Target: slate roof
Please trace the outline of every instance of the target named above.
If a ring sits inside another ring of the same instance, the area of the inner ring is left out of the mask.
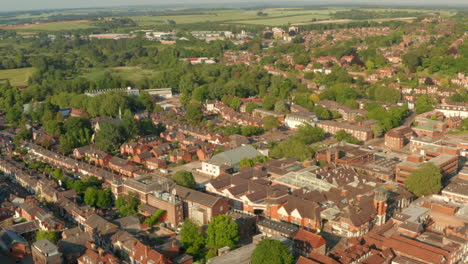
[[[177,185],[174,189],[177,195],[183,200],[187,200],[212,208],[221,198],[208,194],[197,191],[192,189]]]
[[[252,146],[251,145],[247,145],[238,148],[223,152],[214,156],[210,159],[210,163],[214,164],[221,165],[235,166],[239,164],[241,160],[245,158],[250,159],[252,159],[258,156],[262,156],[263,155]]]
[[[86,220],[86,224],[90,227],[94,229],[98,232],[103,233],[107,233],[107,232],[118,228],[118,226],[108,221],[97,214],[93,214]]]

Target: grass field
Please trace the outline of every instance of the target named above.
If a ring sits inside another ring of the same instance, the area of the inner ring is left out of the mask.
[[[225,10],[203,11],[199,14],[187,13],[187,15],[147,16],[139,16],[131,17],[141,26],[147,26],[156,25],[162,23],[166,20],[173,20],[178,24],[186,24],[202,22],[220,22],[234,24],[248,24],[255,25],[276,26],[285,25],[291,23],[304,23],[312,21],[313,19],[320,20],[326,20],[331,19],[331,14],[338,11],[347,11],[353,8],[349,8],[332,7],[328,8],[315,10],[298,8],[272,8],[261,10],[269,15],[264,17],[257,16],[258,10]],[[421,12],[439,12],[445,16],[453,15],[455,11],[446,10],[442,11],[432,10],[402,9],[377,9],[363,9],[362,10],[379,12],[394,11]],[[391,19],[377,19],[374,21],[400,20],[401,18]],[[342,23],[350,21],[335,21]],[[332,20],[330,23],[336,22]]]
[[[27,85],[28,80],[30,76],[31,76],[33,72],[33,68],[19,68],[21,69],[16,69],[0,70],[0,82],[4,82],[5,80],[9,80],[11,85],[16,86],[23,85]]]
[[[252,10],[231,10],[209,11],[203,12],[200,14],[193,14],[170,16],[141,16],[131,17],[141,26],[148,26],[157,24],[162,22],[165,20],[174,20],[178,24],[186,24],[202,22],[218,22],[233,23],[248,24],[269,25],[273,26],[278,25],[283,25],[289,22],[293,23],[310,21],[314,18],[319,19],[328,19],[330,13],[341,10],[348,10],[346,9],[307,10],[303,9],[270,9],[268,10],[263,10],[269,15],[264,17],[257,16],[258,11]]]
[[[149,15],[129,16],[142,28],[160,25],[167,20],[172,20],[179,24],[186,24],[206,22],[211,22],[231,24],[263,25],[268,26],[275,26],[286,25],[292,23],[306,23],[314,20],[326,20],[331,19],[331,14],[338,11],[348,11],[354,9],[379,12],[395,11],[418,12],[429,13],[438,12],[443,16],[450,16],[456,13],[458,10],[401,9],[345,7],[331,7],[312,9],[296,7],[294,8],[270,8],[254,10],[237,9],[215,10],[201,9],[196,11],[183,9],[184,8],[163,10],[168,15]],[[93,28],[90,22],[64,21],[65,22],[34,24],[21,26],[13,29],[21,32],[48,31],[57,31]],[[37,15],[23,14],[18,16],[18,18],[35,18],[39,22],[45,21],[50,15],[83,14],[103,11],[99,9],[88,9],[80,10],[67,10]],[[268,14],[267,16],[257,16],[258,10]],[[116,8],[116,13],[123,10]],[[337,21],[335,23],[346,23],[343,21]],[[377,21],[384,21],[388,19],[381,19]],[[334,23],[329,21],[321,23]]]
[[[35,24],[27,25],[17,28],[15,28],[15,30],[20,31],[62,31],[67,30],[82,29],[86,29],[91,28],[93,27],[90,22],[68,21],[70,22],[67,21],[63,22],[55,23],[51,23]]]
[[[105,74],[107,72],[114,76],[118,76],[124,80],[139,81],[148,78],[148,79],[156,77],[158,75],[158,71],[147,69],[143,69],[140,67],[114,67],[116,68],[98,69],[85,69],[83,77],[84,77],[90,80],[97,80],[102,78]]]

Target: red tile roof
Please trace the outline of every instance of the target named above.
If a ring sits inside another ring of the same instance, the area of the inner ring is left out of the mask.
[[[326,243],[325,239],[321,236],[317,234],[315,234],[302,228],[300,228],[294,237],[295,240],[298,240],[306,242],[313,248],[318,248],[326,244]]]

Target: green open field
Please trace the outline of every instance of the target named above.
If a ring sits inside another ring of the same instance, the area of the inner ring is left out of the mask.
[[[237,9],[214,10],[206,9],[191,10],[182,8],[162,10],[154,9],[149,9],[139,13],[149,14],[153,11],[160,11],[160,15],[136,15],[128,14],[128,17],[138,23],[139,27],[143,29],[159,25],[168,20],[172,20],[179,24],[185,24],[211,22],[230,24],[262,25],[269,26],[279,26],[294,23],[306,23],[316,20],[322,23],[345,23],[350,21],[332,21],[331,13],[342,11],[348,11],[354,9],[366,11],[383,12],[398,11],[431,13],[438,12],[443,16],[453,16],[458,10],[401,9],[381,8],[337,7],[303,8],[298,7],[296,8],[270,8],[253,10]],[[63,31],[77,29],[85,29],[94,27],[91,22],[69,21],[63,21],[65,22],[24,25],[13,29],[21,32],[48,31]],[[69,10],[40,14],[19,14],[17,18],[33,18],[39,22],[45,22],[48,16],[55,15],[75,15],[92,14],[104,10],[96,9],[88,9],[80,10]],[[119,12],[125,16],[125,8],[112,10],[112,11]],[[268,14],[266,16],[257,16],[258,11]],[[391,19],[381,19],[377,21],[385,21]]]
[[[12,86],[27,85],[28,80],[30,76],[31,76],[33,72],[33,68],[20,68],[18,69],[17,69],[0,70],[0,82],[4,82],[5,80],[9,80]]]
[[[92,26],[90,22],[83,22],[72,21],[68,22],[54,23],[46,24],[28,25],[23,27],[17,28],[14,30],[21,31],[29,31],[27,32],[34,31],[62,31],[78,29],[84,29],[93,28],[93,24]]]
[[[148,78],[148,79],[156,77],[158,75],[158,71],[156,71],[149,69],[143,69],[140,67],[113,67],[115,68],[99,69],[84,69],[83,72],[84,72],[83,77],[84,77],[90,80],[97,80],[102,78],[105,74],[107,72],[114,76],[118,76],[123,79],[126,80],[139,81]]]
[[[174,15],[170,16],[139,16],[131,17],[141,26],[146,26],[155,25],[161,23],[165,20],[173,20],[178,24],[186,24],[202,22],[218,22],[233,23],[248,24],[269,25],[273,26],[278,25],[283,25],[289,23],[304,22],[311,21],[313,18],[318,19],[326,19],[330,17],[329,14],[340,10],[348,10],[346,9],[336,9],[314,10],[296,9],[274,9],[262,10],[269,15],[268,16],[262,17],[257,15],[258,10],[225,10],[200,12],[200,14]]]
[[[285,25],[291,23],[305,23],[314,20],[326,20],[331,19],[330,14],[339,11],[348,11],[354,8],[329,7],[315,10],[311,9],[293,8],[272,8],[260,10],[225,10],[202,11],[197,14],[191,13],[183,14],[183,10],[179,15],[155,16],[139,16],[131,17],[141,26],[147,26],[156,25],[162,23],[166,20],[173,20],[178,24],[186,24],[204,22],[216,22],[234,24],[248,24],[255,25],[276,26]],[[385,9],[371,8],[360,10],[382,12],[395,11],[418,12],[432,13],[430,12],[439,12],[444,16],[451,16],[457,12],[454,10],[428,10],[406,9]],[[388,19],[376,19],[376,21],[398,20],[407,18],[390,18]],[[261,11],[268,14],[267,16],[257,16],[257,11]],[[332,23],[336,21],[329,22]],[[337,21],[341,23],[342,21]]]

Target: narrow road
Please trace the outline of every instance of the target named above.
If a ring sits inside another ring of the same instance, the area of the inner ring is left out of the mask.
[[[416,115],[416,113],[412,111],[411,112],[411,113],[405,120],[403,124],[405,126],[412,126],[410,125],[414,122]]]

